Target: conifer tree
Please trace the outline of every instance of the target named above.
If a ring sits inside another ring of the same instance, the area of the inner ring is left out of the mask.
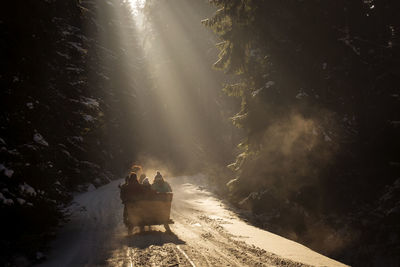
[[[396,125],[398,110],[398,89],[395,84],[399,76],[399,44],[398,33],[400,25],[396,15],[400,9],[396,1],[377,2],[366,1],[234,1],[214,0],[218,10],[213,17],[203,22],[212,28],[221,39],[219,44],[220,54],[215,67],[237,75],[239,82],[227,85],[224,90],[229,94],[240,98],[242,102],[241,109],[233,119],[234,123],[245,130],[247,137],[240,145],[243,150],[231,167],[236,170],[236,177],[229,185],[235,197],[242,203],[249,203],[254,212],[268,212],[277,208],[283,214],[288,213],[293,217],[293,208],[281,204],[288,203],[293,207],[300,205],[303,219],[297,221],[306,221],[304,211],[317,217],[334,214],[342,219],[349,218],[369,205],[373,206],[372,210],[382,210],[382,196],[387,193],[387,188],[395,188],[400,170],[393,165],[399,160],[400,144],[397,137],[399,129]],[[384,230],[372,231],[374,223],[390,220],[384,215],[380,219],[376,218],[363,238],[372,240],[377,236],[397,232],[393,224]],[[295,230],[300,237],[307,235],[304,225]],[[358,216],[357,221],[373,217],[369,211]],[[392,208],[397,205],[399,196],[391,193]],[[265,202],[274,203],[265,206]]]

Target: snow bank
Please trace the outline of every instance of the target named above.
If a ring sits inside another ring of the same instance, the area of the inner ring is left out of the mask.
[[[83,97],[81,103],[82,103],[87,106],[91,108],[98,108],[99,106],[99,102],[95,99],[91,98]]]
[[[313,266],[333,266],[343,267],[348,266],[316,252],[310,249],[305,246],[285,238],[262,229],[253,226],[242,220],[234,213],[229,210],[222,201],[214,197],[208,192],[198,190],[198,186],[195,186],[189,183],[179,185],[177,179],[173,179],[175,192],[174,197],[176,201],[186,202],[193,206],[193,209],[197,210],[211,219],[216,221],[223,222],[220,225],[224,230],[231,234],[233,239],[238,240],[265,250],[281,257]]]
[[[11,178],[14,173],[14,171],[10,169],[5,169],[4,173],[7,177]]]
[[[9,169],[2,164],[0,164],[0,172],[4,171],[4,175],[10,178],[13,176],[14,172],[14,171],[15,170]]]
[[[11,199],[4,199],[3,202],[3,204],[8,205],[13,205],[14,203],[15,202]]]
[[[88,192],[92,192],[92,191],[96,190],[96,188],[93,184],[89,184],[88,188],[87,189]]]
[[[87,50],[82,47],[80,43],[74,42],[68,42],[69,46],[75,49],[79,52],[83,54],[86,54],[87,52]]]
[[[14,203],[15,202],[11,199],[7,199],[1,192],[0,195],[0,201],[5,205],[13,205]]]
[[[298,99],[301,99],[307,97],[308,97],[308,95],[305,91],[301,90],[300,89],[298,93],[295,97]]]
[[[94,122],[95,120],[93,116],[86,114],[84,114],[82,115],[84,120],[88,122]]]
[[[32,196],[36,196],[37,194],[34,188],[29,185],[25,183],[19,186],[21,192],[25,194],[31,195]]]
[[[37,133],[35,133],[33,137],[33,140],[37,143],[42,145],[47,146],[49,145],[47,141],[45,140],[41,134]]]
[[[22,205],[26,203],[26,201],[25,200],[21,198],[18,198],[16,199],[19,204]]]
[[[5,145],[6,145],[6,141],[5,143],[4,139],[0,138],[0,144]]]

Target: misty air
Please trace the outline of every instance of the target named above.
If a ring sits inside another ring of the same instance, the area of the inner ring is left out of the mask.
[[[11,267],[173,266],[194,267],[209,266],[282,266],[289,267],[321,266],[400,267],[400,72],[400,3],[394,0],[315,1],[216,0],[14,0],[4,2],[0,10],[1,50],[0,138],[0,266]]]

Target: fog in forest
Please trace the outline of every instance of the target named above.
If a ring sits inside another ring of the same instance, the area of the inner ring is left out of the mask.
[[[380,3],[373,1],[310,1],[258,1],[188,0],[26,1],[18,0],[5,3],[0,13],[1,42],[0,149],[0,210],[6,219],[1,222],[4,252],[0,256],[0,265],[12,266],[20,256],[32,264],[40,262],[36,251],[46,251],[58,228],[69,220],[67,209],[76,197],[126,177],[135,165],[140,165],[151,181],[159,170],[166,180],[175,183],[184,177],[197,177],[199,184],[230,207],[248,224],[300,243],[320,253],[353,266],[396,266],[399,262],[400,152],[399,129],[399,36],[400,26],[397,16],[400,6],[395,0]]]

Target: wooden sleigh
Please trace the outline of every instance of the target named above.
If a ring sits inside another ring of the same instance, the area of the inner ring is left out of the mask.
[[[127,217],[128,225],[127,223],[128,232],[131,232],[135,226],[143,227],[153,225],[163,225],[167,231],[171,231],[169,225],[173,223],[173,222],[170,218],[171,205],[173,196],[173,193],[153,193],[155,194],[150,194],[125,203],[126,207]]]

